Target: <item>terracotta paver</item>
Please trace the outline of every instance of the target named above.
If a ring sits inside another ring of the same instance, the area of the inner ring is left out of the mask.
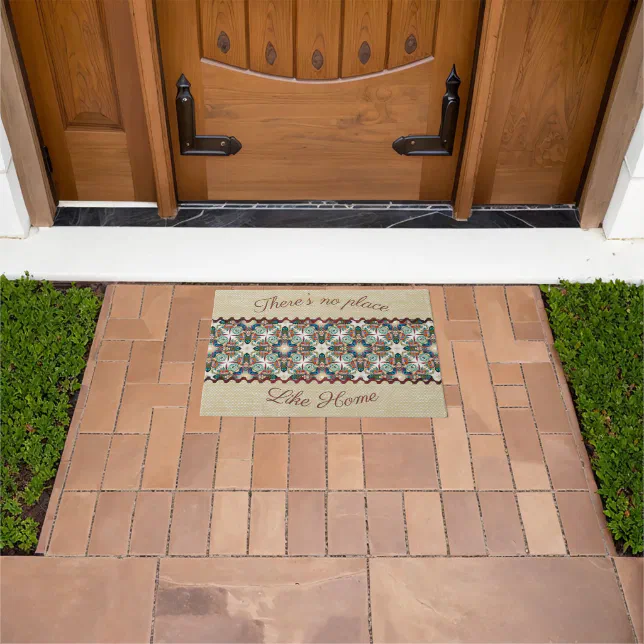
[[[212,495],[208,492],[194,492],[187,491],[175,493],[170,534],[169,554],[178,555],[206,555],[208,544],[208,533],[212,503]]]
[[[431,466],[435,461],[433,444],[430,436],[406,435],[366,435],[364,439],[364,453],[367,488],[378,489],[394,489],[407,488],[436,489],[438,486],[435,468]],[[335,440],[341,437],[329,437]]]
[[[293,434],[290,440],[290,461],[289,488],[325,489],[326,485],[325,450],[325,439],[323,435],[317,434]]]
[[[252,485],[253,489],[262,489],[285,488],[287,479],[288,455],[288,437],[283,434],[273,435],[263,434],[255,436],[254,447]]]
[[[352,435],[329,435],[328,440],[328,483],[330,489],[362,489],[364,485],[362,445],[362,440],[360,436]]]
[[[405,511],[410,555],[447,555],[447,549],[440,497],[439,492],[412,492],[406,491],[404,495]]]
[[[259,491],[252,494],[251,501],[249,547],[249,554],[280,555],[285,554],[285,514],[286,494],[282,492],[265,492]]]
[[[448,418],[223,418],[199,416],[214,286],[118,285],[108,289],[38,549],[65,590],[54,625],[28,624],[6,616],[6,592],[2,599],[4,631],[30,641],[149,641],[151,629],[155,641],[223,641],[370,641],[388,641],[632,641],[635,630],[641,634],[641,559],[615,558],[588,463],[571,411],[572,403],[536,287],[427,286],[433,307]],[[154,620],[145,579],[150,573],[153,593],[157,562],[160,568]],[[97,567],[88,567],[86,586],[79,571],[88,554]],[[133,588],[141,593],[141,600],[122,604]],[[95,623],[78,614],[78,606],[97,615]],[[98,592],[100,574],[106,579],[105,592]]]
[[[137,496],[131,536],[130,555],[165,555],[167,547],[172,501],[172,494],[168,492],[153,492],[141,491]]]
[[[444,492],[443,497],[446,527],[451,556],[474,555],[486,555],[484,538],[477,497],[474,492]]]
[[[147,436],[138,434],[136,435],[114,435],[111,443],[102,486],[103,490],[114,490],[139,489],[143,468],[143,463],[147,441]]]
[[[178,488],[187,489],[204,489],[212,488],[215,470],[215,463],[218,438],[216,434],[186,434],[184,440],[181,455],[181,464],[179,469]]]
[[[127,551],[136,494],[130,491],[128,492],[104,492],[99,494],[88,550],[88,555],[119,555]]]
[[[325,541],[325,503],[324,492],[318,491],[294,491],[288,493],[288,553],[300,555],[311,554],[324,554],[326,546]]]
[[[368,492],[367,497],[367,505],[370,553],[377,555],[406,554],[406,549],[404,525],[402,492]]]
[[[332,555],[346,554],[351,555],[363,555],[367,553],[365,507],[365,498],[363,493],[355,492],[330,492],[328,496],[328,552]]]
[[[214,493],[210,547],[211,554],[246,554],[247,546],[249,504],[249,496],[247,492],[237,491],[218,491]]]

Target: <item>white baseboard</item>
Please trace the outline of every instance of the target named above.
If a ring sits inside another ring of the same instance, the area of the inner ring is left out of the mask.
[[[631,282],[644,282],[644,240],[607,240],[600,229],[488,229],[466,230],[442,229],[309,229],[78,227],[32,228],[26,240],[0,239],[0,271],[13,279],[27,271],[35,277],[56,280],[253,283],[555,283],[562,279],[585,282],[600,278],[607,280],[618,278]]]

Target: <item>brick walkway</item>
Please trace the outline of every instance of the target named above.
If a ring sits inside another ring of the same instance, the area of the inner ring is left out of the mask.
[[[3,592],[3,635],[5,640],[208,641],[572,641],[615,642],[642,640],[642,559],[615,557],[570,399],[536,287],[430,287],[449,414],[447,419],[288,419],[199,417],[200,396],[214,286],[121,285],[108,288],[90,359],[38,549],[44,558],[4,560],[2,582],[11,584],[10,598]],[[47,606],[37,619],[22,618],[41,592]],[[45,601],[52,582],[60,589],[62,605]]]

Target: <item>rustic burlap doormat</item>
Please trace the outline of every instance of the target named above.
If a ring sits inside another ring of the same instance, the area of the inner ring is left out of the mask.
[[[313,289],[291,290],[221,290],[215,295],[200,414],[207,416],[319,417],[443,417],[447,415],[428,290],[357,290]]]

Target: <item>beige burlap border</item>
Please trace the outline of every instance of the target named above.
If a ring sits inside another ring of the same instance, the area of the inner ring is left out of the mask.
[[[323,417],[446,417],[447,413],[442,383],[308,383],[216,382],[206,381],[203,388],[201,410],[202,416]],[[401,290],[345,290],[325,289],[277,290],[225,290],[216,292],[212,318],[289,318],[355,319],[366,318],[390,319],[409,318],[431,319],[432,313],[428,290],[419,289]]]

